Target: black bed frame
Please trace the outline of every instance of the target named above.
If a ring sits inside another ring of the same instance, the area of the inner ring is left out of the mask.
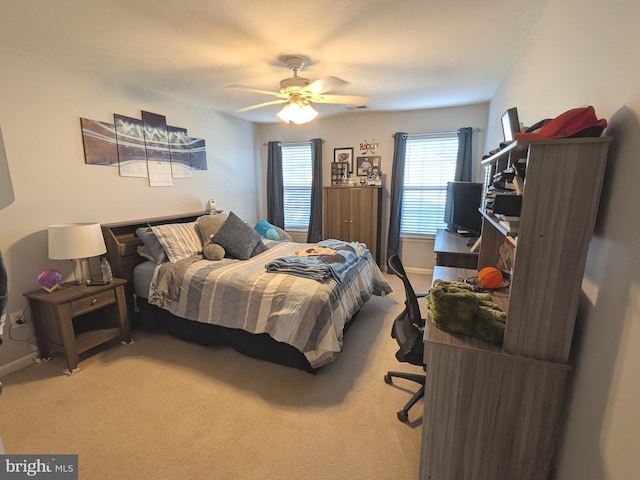
[[[112,266],[113,276],[129,281],[125,287],[129,316],[133,328],[139,328],[147,330],[160,330],[184,340],[203,345],[227,345],[245,355],[290,367],[294,367],[314,374],[318,369],[312,367],[302,352],[289,345],[275,340],[267,334],[253,334],[243,330],[202,323],[181,318],[174,315],[167,311],[148,303],[146,299],[139,297],[135,298],[133,288],[133,269],[146,259],[137,254],[137,247],[143,243],[135,233],[136,228],[171,223],[184,223],[194,221],[200,216],[209,212],[194,212],[185,214],[101,225],[107,248],[107,257]],[[355,316],[345,324],[345,333]]]

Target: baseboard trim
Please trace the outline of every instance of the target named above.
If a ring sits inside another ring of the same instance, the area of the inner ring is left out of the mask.
[[[410,267],[403,267],[405,268],[405,272],[409,273],[413,273],[427,275],[433,275],[433,269],[420,268]],[[381,271],[385,273],[391,274],[391,273],[386,265],[383,267],[381,267]]]
[[[38,352],[34,352],[25,356],[15,360],[7,364],[0,366],[0,377],[7,375],[22,369],[34,363],[34,361],[38,356]]]
[[[433,269],[417,268],[405,267],[405,271],[408,273],[413,273],[427,275],[433,275]]]

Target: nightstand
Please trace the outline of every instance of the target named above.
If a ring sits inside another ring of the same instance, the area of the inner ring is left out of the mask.
[[[43,290],[37,290],[23,294],[28,298],[41,358],[48,358],[51,348],[62,349],[66,356],[69,372],[73,372],[77,367],[79,354],[113,339],[129,342],[131,338],[124,288],[126,280],[115,278],[109,284],[98,286],[75,285],[74,283],[64,283],[62,288],[50,293]]]

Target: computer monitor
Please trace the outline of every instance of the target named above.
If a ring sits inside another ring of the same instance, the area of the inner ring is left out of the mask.
[[[483,187],[481,183],[469,182],[455,181],[447,183],[447,191],[444,220],[447,225],[447,230],[461,236],[479,236],[481,232],[482,222],[482,217],[479,210],[481,203]]]
[[[512,107],[505,112],[502,117],[501,120],[504,138],[505,142],[510,142],[515,139],[514,134],[520,132],[520,126],[519,119],[516,107]]]

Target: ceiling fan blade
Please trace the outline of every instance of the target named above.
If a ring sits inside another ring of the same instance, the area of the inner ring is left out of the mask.
[[[303,92],[309,92],[314,95],[318,95],[326,92],[334,90],[339,87],[350,83],[336,77],[330,76],[320,79],[316,80],[305,86],[302,89]]]
[[[270,91],[256,88],[242,85],[229,85],[225,88],[235,88],[253,92],[258,93],[269,95],[276,96],[280,98],[288,98],[288,95],[284,94],[280,92]]]
[[[275,100],[268,102],[261,103],[235,110],[236,113],[244,112],[263,107],[271,105],[286,103],[289,99],[277,99],[279,100]]]
[[[349,95],[318,95],[310,98],[309,97],[309,101],[317,103],[341,104],[348,105],[366,105],[370,98],[369,96]]]

